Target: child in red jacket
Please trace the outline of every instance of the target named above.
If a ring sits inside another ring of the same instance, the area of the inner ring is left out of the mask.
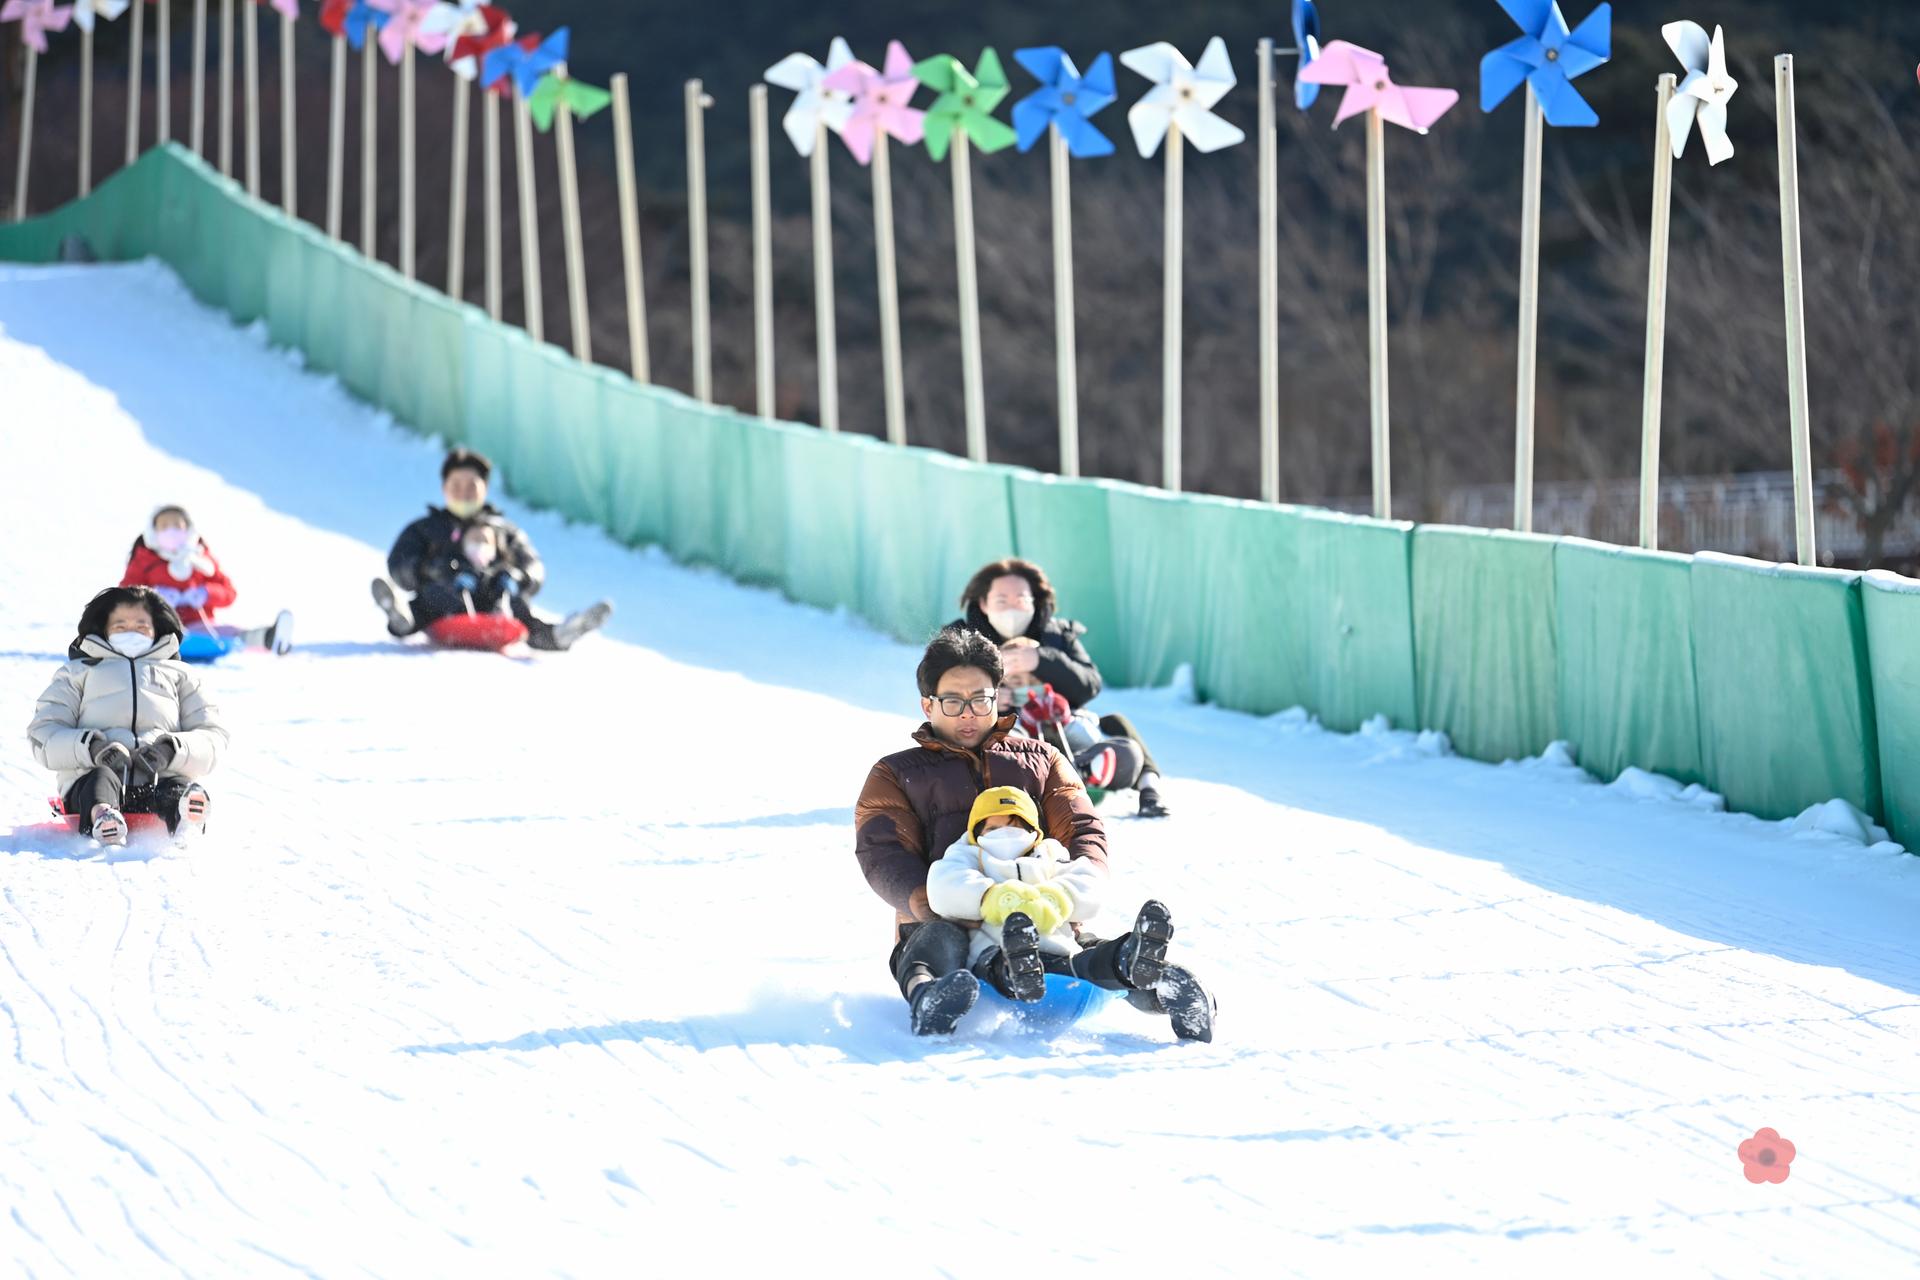
[[[214,623],[216,611],[234,604],[236,589],[195,530],[185,508],[171,504],[156,510],[147,530],[135,542],[120,586],[148,586],[177,610],[190,638],[196,635],[226,642],[223,648],[260,647],[282,655],[291,649],[292,614],[281,610],[272,626],[244,630]]]

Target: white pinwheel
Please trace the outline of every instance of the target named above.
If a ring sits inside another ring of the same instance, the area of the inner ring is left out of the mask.
[[[96,17],[108,21],[116,20],[126,12],[131,0],[75,0],[73,7],[73,24],[83,30],[90,32],[94,29]]]
[[[1140,155],[1151,158],[1173,125],[1178,125],[1182,137],[1202,152],[1211,152],[1244,141],[1245,133],[1210,110],[1237,83],[1223,40],[1216,35],[1209,41],[1196,67],[1174,45],[1163,41],[1122,52],[1120,62],[1155,85],[1129,109],[1128,118]]]
[[[824,66],[808,54],[797,52],[788,55],[765,72],[767,83],[796,92],[796,96],[783,118],[783,127],[801,156],[811,156],[818,138],[820,124],[838,135],[855,109],[852,96],[844,91],[826,88],[823,82],[833,73],[855,61],[845,38],[834,37]]]
[[[1717,25],[1710,40],[1703,26],[1691,21],[1680,21],[1663,25],[1662,35],[1687,70],[1668,107],[1668,126],[1675,158],[1680,157],[1696,120],[1711,165],[1731,158],[1735,150],[1727,135],[1727,104],[1739,85],[1727,72],[1723,32]]]

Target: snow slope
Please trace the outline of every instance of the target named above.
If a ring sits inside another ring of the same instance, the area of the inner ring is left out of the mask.
[[[0,769],[0,1145],[0,1255],[21,1275],[733,1275],[751,1263],[858,1276],[1054,1274],[1335,1275],[1419,1273],[1880,1276],[1920,1271],[1920,1074],[1920,858],[1656,797],[1660,787],[1608,788],[1551,759],[1492,767],[1434,754],[1403,732],[1332,736],[1294,715],[1261,720],[1189,704],[1174,691],[1113,691],[1171,770],[1172,821],[1142,824],[1111,802],[1116,904],[1163,896],[1222,1007],[1218,1042],[1195,1047],[1123,1005],[1049,1042],[990,1028],[947,1042],[915,1042],[885,971],[889,919],[851,857],[851,805],[868,766],[916,724],[910,647],[512,505],[548,558],[554,608],[610,593],[620,606],[609,632],[560,657],[435,654],[389,644],[364,591],[394,531],[436,493],[436,450],[194,302],[160,266],[0,269],[0,703],[15,726]],[[20,733],[90,591],[116,580],[130,541],[160,501],[184,501],[241,588],[236,623],[296,610],[301,648],[285,660],[251,654],[208,673],[234,735],[205,841],[116,862],[31,829],[51,788]],[[1784,1185],[1748,1184],[1735,1148],[1764,1125],[1800,1147]]]

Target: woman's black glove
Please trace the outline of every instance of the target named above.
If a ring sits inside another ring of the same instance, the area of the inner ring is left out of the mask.
[[[162,733],[133,753],[131,779],[134,786],[150,786],[155,784],[177,755],[179,742],[173,735]]]

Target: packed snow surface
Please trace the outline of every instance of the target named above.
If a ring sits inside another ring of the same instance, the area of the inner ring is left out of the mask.
[[[389,642],[366,593],[394,532],[436,495],[438,450],[191,299],[162,267],[0,268],[0,703],[15,728],[0,765],[0,992],[0,1255],[18,1275],[734,1275],[752,1263],[815,1276],[1577,1274],[1884,1277],[1919,1270],[1920,858],[1846,834],[1723,813],[1644,778],[1607,788],[1557,754],[1526,767],[1480,765],[1396,728],[1342,737],[1300,715],[1253,719],[1151,691],[1110,690],[1099,705],[1133,714],[1168,771],[1169,821],[1137,821],[1125,796],[1109,801],[1115,931],[1147,896],[1172,905],[1180,954],[1218,993],[1218,1040],[1193,1046],[1124,1004],[1051,1039],[1001,1029],[917,1042],[885,969],[891,922],[852,857],[851,806],[872,760],[904,745],[917,720],[911,646],[507,502],[547,556],[553,609],[614,597],[613,624],[566,656],[450,655]],[[230,622],[298,615],[297,652],[235,658],[205,672],[233,735],[206,838],[117,858],[37,829],[50,788],[22,733],[90,592],[115,580],[148,514],[184,502],[241,590]],[[1797,1145],[1787,1182],[1751,1184],[1736,1152],[1762,1126]]]

